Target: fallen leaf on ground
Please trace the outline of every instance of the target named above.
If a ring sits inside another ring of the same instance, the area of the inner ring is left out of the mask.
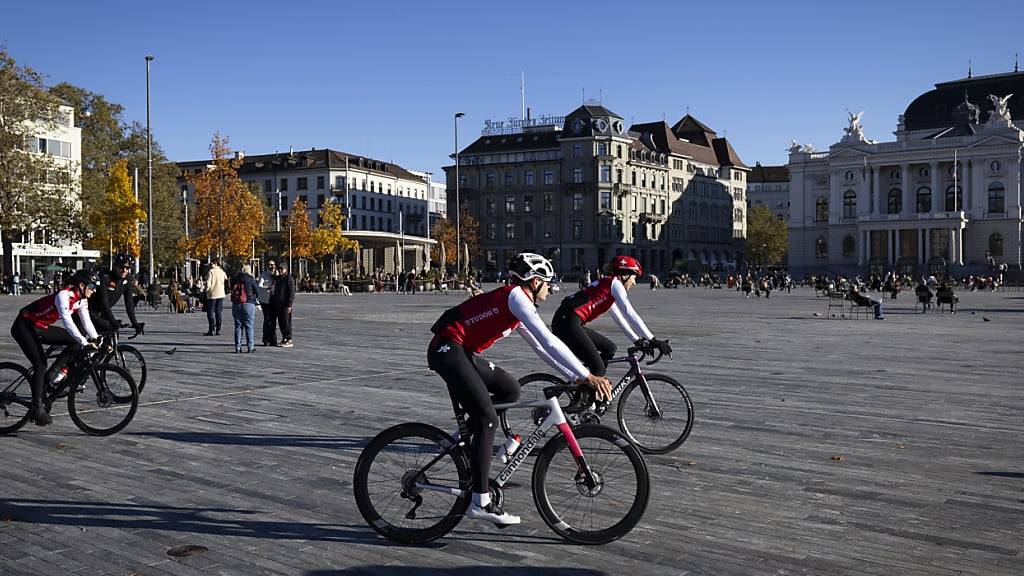
[[[56,446],[57,449],[62,449],[66,447],[65,444],[61,443],[58,443]]]
[[[685,463],[689,466],[693,466],[697,464],[697,462],[693,460],[690,460]]]
[[[896,446],[897,449],[902,449],[905,447],[904,444],[900,443],[897,443]]]
[[[831,457],[831,460],[836,461],[844,461],[845,459],[845,457],[840,455],[836,455]]]

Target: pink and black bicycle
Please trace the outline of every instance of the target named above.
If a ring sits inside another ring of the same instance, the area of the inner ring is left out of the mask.
[[[502,506],[504,486],[536,447],[542,446],[533,468],[532,493],[539,515],[551,529],[568,541],[583,544],[604,544],[621,538],[636,526],[647,508],[650,490],[649,474],[640,451],[619,431],[597,424],[569,425],[557,397],[576,389],[575,384],[544,387],[542,399],[495,405],[497,412],[512,408],[546,408],[546,416],[508,459],[507,463],[490,482],[491,500]],[[371,528],[388,539],[404,543],[426,543],[447,534],[461,521],[471,502],[471,468],[465,439],[469,437],[463,409],[456,403],[455,411],[460,433],[459,441],[437,427],[421,423],[398,424],[381,432],[363,449],[354,471],[354,496],[361,514]],[[544,442],[553,429],[558,430]]]

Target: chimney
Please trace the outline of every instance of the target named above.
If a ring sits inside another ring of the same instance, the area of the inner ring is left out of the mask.
[[[242,150],[240,150],[235,152],[235,159],[240,161],[244,160],[245,156],[245,152]]]

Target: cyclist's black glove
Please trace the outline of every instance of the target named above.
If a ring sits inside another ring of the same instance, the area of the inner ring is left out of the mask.
[[[657,350],[660,354],[667,355],[672,355],[672,350],[667,340],[661,340],[657,338],[653,338],[649,343],[649,348],[652,350]]]
[[[638,349],[642,351],[646,351],[648,347],[649,343],[645,338],[641,337],[634,342],[634,346]]]
[[[144,334],[144,329],[145,323],[137,323],[131,326],[133,328],[135,332],[135,336],[138,336],[140,334]]]

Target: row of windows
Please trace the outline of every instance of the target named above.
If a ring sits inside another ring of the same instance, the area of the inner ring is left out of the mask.
[[[602,219],[600,223],[600,236],[604,238],[622,238],[622,221],[617,219]],[[662,227],[656,224],[635,223],[637,236],[644,236],[656,239]],[[571,227],[571,239],[579,241],[584,239],[584,220],[572,220]],[[701,240],[706,240],[716,241],[725,234],[722,230],[715,229],[701,228]],[[503,239],[512,240],[516,239],[517,226],[515,222],[505,222],[503,226]],[[485,235],[488,240],[497,240],[498,224],[491,221],[485,225]],[[534,238],[535,222],[522,222],[524,238],[529,239]],[[543,224],[543,239],[553,238],[554,223],[546,220]]]
[[[64,158],[71,158],[71,143],[54,139],[40,138],[32,137],[28,139],[28,147],[29,151],[45,154],[52,156]]]
[[[997,233],[992,233],[988,239],[988,250],[992,256],[1003,256],[1004,244],[1002,236]],[[935,234],[931,236],[931,254],[945,254],[948,250],[948,239],[942,234]],[[856,256],[856,241],[853,236],[849,235],[843,239],[842,246],[842,257],[849,258]],[[828,243],[825,238],[819,237],[815,243],[815,257],[819,259],[824,259],[828,257]]]
[[[347,184],[344,176],[335,176],[334,188],[339,191],[345,191],[347,185],[353,190],[357,190],[388,194],[392,194],[392,184],[378,182],[364,178],[360,180],[354,177],[349,178]],[[296,191],[309,189],[308,177],[295,177],[295,187]],[[290,178],[282,177],[278,179],[278,190],[284,192],[289,191]],[[408,190],[409,196],[414,198],[425,199],[426,192],[409,186]],[[262,184],[263,192],[268,194],[274,191],[272,179],[264,179]],[[325,176],[316,176],[316,190],[325,190]],[[396,186],[395,188],[398,194],[404,196],[407,190],[405,186]]]
[[[988,189],[988,213],[1000,213],[1005,212],[1005,187],[1000,183],[996,182],[991,184]],[[946,189],[944,201],[944,211],[954,211],[962,209],[963,196],[961,188],[955,185],[951,185]],[[926,213],[931,211],[932,207],[931,189],[927,187],[919,187],[915,196],[915,207],[917,213]],[[853,191],[846,191],[843,196],[843,205],[842,218],[855,218],[857,209],[857,194]],[[902,190],[895,188],[889,191],[887,197],[887,214],[898,214],[902,212]],[[816,200],[815,209],[815,222],[828,222],[829,200],[825,197],[820,197]]]
[[[550,160],[561,160],[561,150],[547,150],[545,151],[511,153],[501,154],[460,156],[459,161],[459,166],[503,163],[528,162]]]

